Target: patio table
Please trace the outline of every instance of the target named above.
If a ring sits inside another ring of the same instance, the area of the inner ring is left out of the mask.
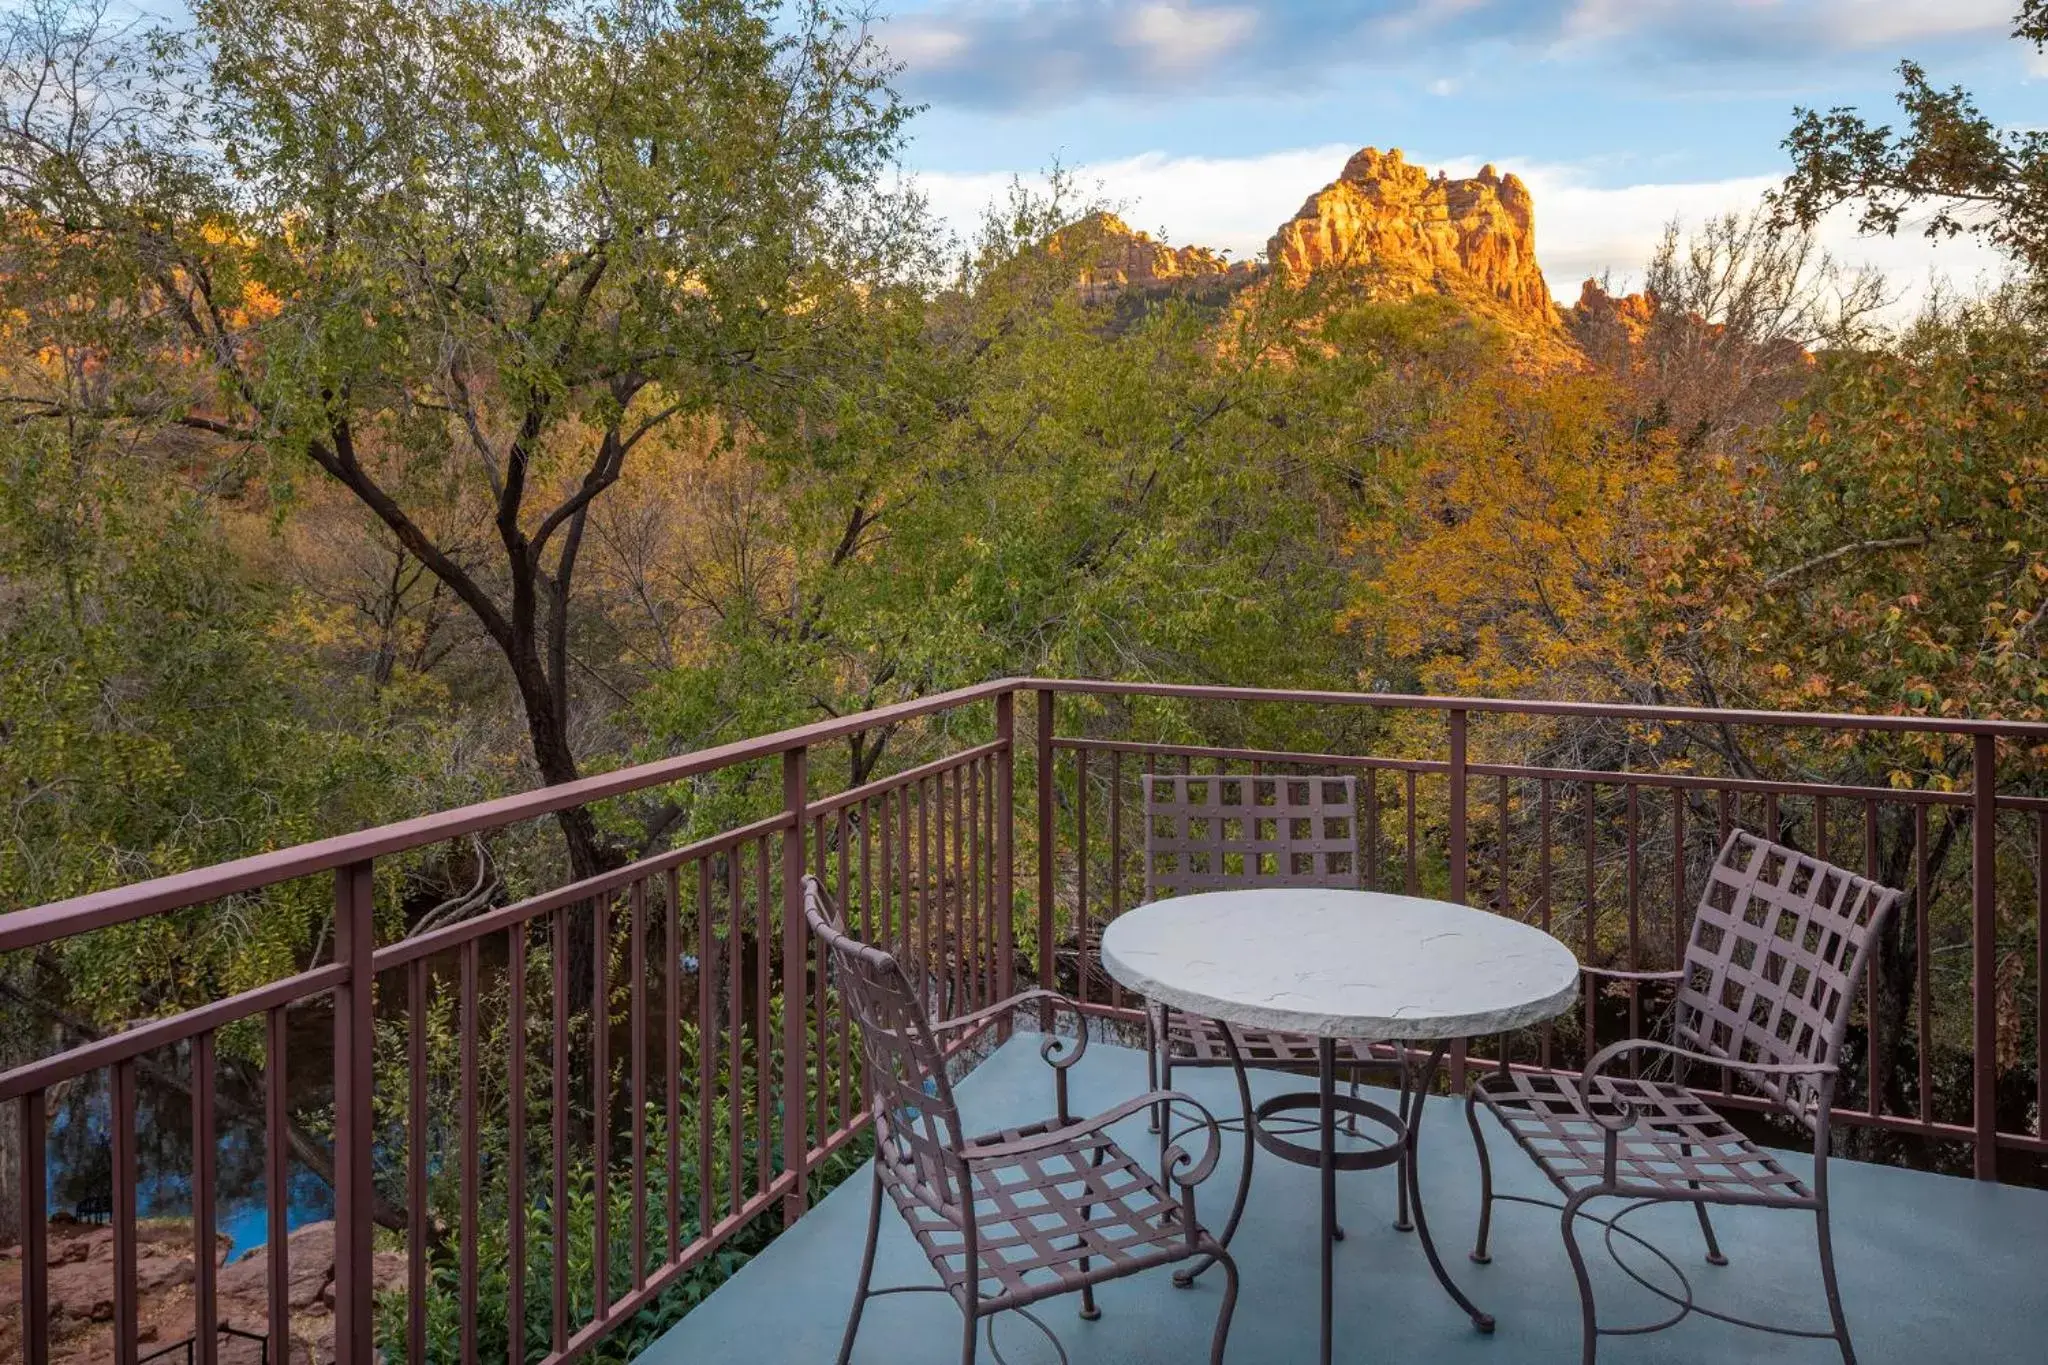
[[[1123,986],[1161,1005],[1252,1030],[1283,1029],[1318,1039],[1318,1088],[1273,1096],[1256,1106],[1253,1136],[1258,1146],[1282,1159],[1319,1168],[1321,1180],[1321,1361],[1331,1360],[1337,1171],[1404,1165],[1413,1224],[1436,1278],[1482,1332],[1494,1324],[1448,1275],[1430,1236],[1417,1173],[1416,1149],[1423,1107],[1451,1041],[1524,1027],[1559,1015],[1576,1000],[1580,971],[1574,956],[1549,934],[1511,919],[1447,902],[1381,893],[1305,888],[1261,888],[1198,893],[1147,903],[1115,919],[1100,939],[1102,966]],[[1388,1042],[1431,1046],[1404,1114],[1336,1089],[1338,1042]],[[1366,1120],[1388,1134],[1380,1146],[1339,1151],[1339,1114]],[[1315,1146],[1296,1141],[1274,1121],[1298,1121],[1313,1117]]]

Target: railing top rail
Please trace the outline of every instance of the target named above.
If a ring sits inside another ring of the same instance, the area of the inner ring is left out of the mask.
[[[977,702],[1021,685],[1016,680],[996,680],[593,776],[357,832],[0,914],[0,951],[11,951],[439,842],[544,816],[564,809],[682,780],[696,775]]]
[[[1994,736],[2048,744],[2048,722],[1899,715],[1753,710],[1387,693],[1298,690],[1188,684],[1033,678],[1012,685],[1069,693],[1156,696],[1201,700],[1355,706],[1649,721]]]

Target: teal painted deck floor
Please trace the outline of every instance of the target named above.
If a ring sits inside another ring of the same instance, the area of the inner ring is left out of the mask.
[[[2048,1193],[1847,1162],[1833,1163],[1836,1235],[1845,1302],[1862,1365],[1978,1365],[2048,1361]],[[1531,1365],[1579,1361],[1578,1305],[1555,1214],[1516,1204],[1497,1206],[1491,1266],[1466,1259],[1477,1211],[1477,1172],[1461,1106],[1435,1098],[1425,1114],[1421,1175],[1432,1227],[1453,1275],[1500,1324],[1492,1337],[1479,1335],[1435,1283],[1413,1235],[1394,1232],[1392,1172],[1340,1173],[1340,1214],[1350,1238],[1338,1247],[1337,1359],[1344,1362],[1429,1362],[1434,1365]],[[865,1224],[868,1178],[863,1170],[760,1255],[643,1356],[646,1365],[832,1361],[851,1298]],[[1246,1217],[1234,1244],[1244,1282],[1227,1359],[1235,1365],[1314,1361],[1316,1342],[1316,1172],[1260,1156]],[[1716,1210],[1716,1226],[1733,1264],[1722,1270],[1704,1265],[1691,1212],[1682,1207],[1654,1210],[1631,1223],[1674,1254],[1705,1301],[1742,1315],[1826,1326],[1809,1216],[1781,1210]],[[1039,1305],[1077,1365],[1204,1361],[1222,1278],[1212,1272],[1187,1291],[1175,1290],[1163,1269],[1100,1288],[1101,1320],[1079,1322],[1070,1297]],[[1601,1365],[1706,1365],[1710,1362],[1836,1362],[1833,1344],[1765,1336],[1696,1317],[1661,1335],[1602,1339]],[[938,1365],[959,1360],[959,1315],[949,1298],[915,1293],[872,1300],[853,1359],[859,1365]],[[1050,1080],[1033,1038],[1003,1047],[960,1086],[968,1121],[978,1132],[1050,1112]],[[1143,1054],[1095,1041],[1074,1075],[1076,1112],[1093,1113],[1144,1089]],[[1663,1304],[1625,1279],[1584,1232],[1606,1324],[1656,1318]],[[933,1283],[932,1273],[892,1210],[886,1207],[875,1284]],[[1527,1160],[1495,1130],[1495,1171],[1503,1192],[1550,1194]],[[1053,1351],[1025,1324],[998,1320],[997,1337],[1013,1365],[1052,1365]],[[1224,1115],[1235,1107],[1228,1073],[1185,1071],[1174,1080]],[[1203,1191],[1205,1220],[1220,1221],[1236,1177],[1239,1141],[1226,1134],[1229,1157]],[[1299,1086],[1289,1078],[1254,1072],[1255,1096]],[[1138,1120],[1117,1131],[1137,1151],[1153,1144]]]

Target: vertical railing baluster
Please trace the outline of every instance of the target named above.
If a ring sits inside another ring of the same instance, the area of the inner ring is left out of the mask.
[[[1114,923],[1121,913],[1125,863],[1121,829],[1121,750],[1110,750],[1108,835],[1110,856],[1109,881],[1109,922]],[[1120,1010],[1126,1006],[1122,986],[1112,978],[1110,1004]]]
[[[1469,904],[1469,859],[1467,817],[1467,712],[1453,708],[1448,715],[1449,765],[1449,827],[1450,899],[1457,904]],[[1466,1088],[1467,1039],[1453,1039],[1450,1048],[1449,1082],[1453,1094],[1462,1094]]]
[[[610,1317],[610,1259],[609,1180],[612,1096],[610,1065],[609,966],[611,892],[605,892],[590,900],[592,945],[591,1056],[590,1060],[592,1131],[591,1151],[593,1230],[591,1250],[594,1322]]]
[[[1682,965],[1687,934],[1688,901],[1687,896],[1688,883],[1686,850],[1687,838],[1687,802],[1684,788],[1675,786],[1672,790],[1672,969],[1679,969]]]
[[[407,1317],[408,1361],[426,1361],[427,1344],[427,1236],[428,1203],[426,1146],[428,1138],[426,1025],[426,961],[418,957],[406,965],[408,1104],[406,1165],[408,1310]]]
[[[972,882],[968,874],[965,847],[966,832],[963,821],[966,808],[964,790],[972,764],[964,764],[952,768],[950,820],[951,842],[951,875],[956,942],[961,945],[956,950],[954,1014],[964,1014],[976,1007],[971,987],[974,977],[974,950]]]
[[[1036,766],[1038,899],[1037,903],[1038,939],[1037,947],[1039,986],[1051,990],[1055,984],[1053,953],[1054,932],[1055,854],[1053,747],[1054,693],[1041,689],[1037,694]]]
[[[266,1016],[265,1101],[266,1304],[267,1352],[274,1361],[289,1362],[291,1346],[289,1284],[289,1169],[287,1081],[288,1021],[284,1005],[274,1006]]]
[[[934,998],[939,988],[933,952],[933,924],[935,917],[932,901],[931,824],[931,801],[927,793],[926,779],[920,778],[914,784],[917,813],[917,837],[915,863],[915,898],[918,929],[917,969],[923,1007],[928,1016],[935,1016],[941,1011]]]
[[[1014,778],[1017,755],[1015,740],[1015,693],[1007,690],[996,697],[996,732],[1005,749],[995,772],[994,858],[996,881],[994,896],[997,910],[998,997],[1004,999],[1015,993],[1013,874],[1014,870]],[[1007,1022],[999,1035],[1007,1038]]]
[[[1406,841],[1405,866],[1405,893],[1412,896],[1420,893],[1417,853],[1418,844],[1417,775],[1413,769],[1404,770],[1405,785]]]
[[[1972,839],[1972,1000],[1974,1175],[1982,1181],[1997,1178],[1997,979],[1996,796],[1996,737],[1988,733],[1974,736],[1971,799]]]
[[[1553,806],[1554,802],[1553,786],[1550,778],[1543,778],[1539,786],[1539,829],[1540,837],[1538,875],[1538,894],[1540,909],[1540,925],[1546,934],[1552,931]],[[1547,1018],[1539,1028],[1539,1064],[1546,1069],[1550,1068],[1553,1039],[1553,1022]]]
[[[18,1210],[20,1221],[21,1275],[20,1294],[24,1365],[49,1365],[47,1114],[47,1094],[38,1088],[20,1097],[16,1107],[19,1126]]]
[[[1365,797],[1366,842],[1364,888],[1369,891],[1378,891],[1381,871],[1381,846],[1378,769],[1368,765],[1364,772],[1365,784]]]
[[[525,1354],[525,1296],[527,1272],[527,1223],[526,1158],[527,1050],[526,987],[529,922],[522,921],[511,928],[508,935],[508,1014],[509,1018],[507,1170],[508,1266],[506,1319],[508,1343],[508,1365],[523,1365]]]
[[[628,1077],[630,1092],[629,1142],[631,1150],[629,1236],[632,1289],[639,1290],[646,1284],[646,1083],[645,1064],[646,998],[645,924],[647,883],[644,878],[633,880],[628,889],[629,942]]]
[[[1089,953],[1088,948],[1090,917],[1088,894],[1088,875],[1090,856],[1088,833],[1088,797],[1087,750],[1076,748],[1073,753],[1076,788],[1076,897],[1075,920],[1076,948],[1076,997],[1084,1004],[1088,1002]]]
[[[1599,965],[1597,938],[1597,873],[1598,837],[1597,784],[1588,780],[1585,784],[1585,815],[1584,848],[1585,884],[1581,961],[1588,965]],[[1597,982],[1589,981],[1584,993],[1585,1060],[1589,1061],[1597,1050]]]
[[[773,1184],[775,1155],[773,1099],[777,1094],[772,1060],[781,1039],[774,1029],[771,1006],[775,926],[782,918],[779,906],[771,906],[771,877],[768,836],[763,836],[754,842],[755,883],[756,991],[754,1026],[755,1048],[756,1192],[765,1196]],[[795,1122],[801,1127],[801,1108]]]
[[[1625,787],[1627,953],[1628,971],[1639,972],[1642,968],[1640,946],[1640,791],[1638,783],[1631,781]],[[1627,983],[1629,1038],[1642,1037],[1641,1027],[1639,982],[1632,978]],[[1630,1057],[1630,1075],[1640,1075],[1640,1052],[1631,1052]]]
[[[725,857],[726,938],[728,993],[726,1015],[728,1050],[728,1154],[729,1214],[736,1215],[744,1200],[743,1124],[746,1106],[744,1082],[743,1043],[746,1030],[743,925],[740,868],[744,845],[736,843]]]
[[[804,959],[810,964],[808,1012],[811,1016],[812,1046],[817,1068],[812,1101],[812,1119],[815,1129],[815,1142],[822,1145],[834,1130],[831,1111],[832,1073],[828,1049],[828,1019],[825,953],[811,950],[806,923]],[[831,888],[826,816],[820,813],[811,818],[813,872],[822,887]],[[849,911],[843,874],[833,900],[844,922]],[[842,805],[838,813],[842,873],[844,866],[844,831],[845,809]]]
[[[374,938],[373,865],[366,860],[337,869],[335,887],[335,959],[348,973],[334,996],[335,1136],[335,1260],[334,1339],[337,1360],[367,1360],[373,1355],[371,1266],[374,1190],[372,1182],[374,1010]]]
[[[116,1365],[136,1365],[138,1354],[139,1309],[137,1275],[138,1223],[137,1114],[135,1064],[132,1058],[113,1063],[111,1113],[113,1254],[112,1258],[113,1352]]]
[[[1882,952],[1869,953],[1864,989],[1866,1020],[1866,1083],[1869,1091],[1867,1111],[1875,1117],[1882,1112],[1884,1084],[1878,1069],[1880,1052],[1879,1023],[1882,988]],[[1879,864],[1877,806],[1873,799],[1866,798],[1863,803],[1864,875],[1872,881],[1879,881]]]
[[[459,1071],[459,1283],[460,1357],[464,1365],[474,1365],[478,1355],[476,1302],[477,1298],[480,1181],[477,1067],[477,1035],[480,1025],[478,1006],[478,946],[475,937],[464,940],[459,953],[458,1045]]]
[[[1510,865],[1509,852],[1510,830],[1510,782],[1506,774],[1497,778],[1497,805],[1498,827],[1496,858],[1496,872],[1497,886],[1495,896],[1496,913],[1515,915],[1510,903]]]
[[[198,1365],[215,1365],[218,1355],[216,1207],[218,1139],[216,1124],[216,1053],[214,1032],[207,1030],[196,1035],[191,1041],[192,1127],[193,1158],[191,1192],[194,1223],[194,1359]]]
[[[783,805],[789,823],[783,834],[782,859],[783,1016],[783,1162],[792,1184],[783,1201],[783,1220],[786,1227],[801,1217],[807,1207],[809,1143],[806,1124],[806,1001],[810,937],[805,917],[802,888],[805,859],[805,840],[808,781],[807,752],[799,747],[783,754]],[[818,1054],[819,1080],[823,1091],[825,1058],[821,1044]],[[763,843],[762,893],[765,902],[768,887]],[[819,1008],[822,1021],[823,995],[819,994]],[[826,1135],[821,1123],[819,1138]]]
[[[2035,873],[2036,903],[2035,912],[2037,1017],[2036,1022],[2036,1136],[2048,1136],[2048,809],[2037,811]]]
[[[552,1181],[550,1194],[551,1248],[551,1343],[555,1353],[564,1352],[569,1330],[570,1305],[568,1283],[570,1252],[568,1229],[569,1064],[568,1060],[569,1002],[569,926],[566,906],[553,911],[550,924],[552,1040],[551,1077],[551,1139]]]
[[[665,872],[664,947],[666,957],[663,1062],[664,1114],[666,1135],[665,1262],[672,1264],[681,1256],[681,1143],[680,1122],[681,982],[684,954],[681,909],[681,887],[678,869],[671,867]]]
[[[47,1094],[39,1088],[22,1096],[16,1106],[19,1125],[18,1211],[20,1220],[21,1274],[20,1295],[25,1365],[49,1365],[47,1110]]]
[[[708,1237],[714,1222],[715,1197],[714,1126],[716,1111],[716,1062],[719,1038],[716,1005],[717,986],[721,978],[717,956],[717,939],[714,931],[710,854],[697,858],[697,922],[699,957],[696,989],[698,1013],[697,1067],[698,1072],[694,1122],[697,1141],[696,1193],[697,1223],[694,1241]]]
[[[1932,1095],[1932,1066],[1933,1034],[1931,1012],[1931,870],[1929,865],[1928,806],[1917,801],[1914,806],[1915,944],[1915,979],[1919,1117],[1923,1123],[1931,1122],[1933,1114]]]

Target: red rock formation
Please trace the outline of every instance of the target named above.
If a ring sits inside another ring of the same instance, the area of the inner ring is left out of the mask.
[[[52,1220],[48,1240],[51,1360],[93,1365],[113,1361],[113,1229]],[[137,1226],[138,1337],[145,1350],[184,1341],[194,1331],[192,1226],[180,1220],[146,1220]],[[288,1242],[294,1362],[323,1360],[332,1356],[334,1224],[321,1221],[293,1231]],[[260,1250],[219,1268],[215,1301],[220,1323],[260,1335],[267,1329],[268,1257]],[[0,1359],[20,1359],[20,1248],[0,1249]],[[392,1251],[374,1255],[373,1282],[379,1293],[400,1288],[405,1284],[405,1259]],[[219,1342],[222,1365],[255,1365],[263,1348],[246,1337],[222,1336]]]
[[[1159,293],[1182,287],[1216,285],[1228,287],[1255,278],[1258,268],[1250,262],[1230,262],[1218,253],[1200,246],[1172,247],[1130,227],[1114,214],[1099,212],[1088,215],[1054,234],[1047,244],[1052,253],[1073,255],[1083,262],[1078,286],[1084,299],[1093,303],[1124,292]]]
[[[1350,158],[1339,178],[1310,197],[1293,219],[1281,226],[1268,245],[1268,261],[1284,277],[1298,277],[1334,265],[1362,267],[1390,286],[1416,293],[1433,290],[1494,303],[1512,318],[1548,329],[1556,325],[1556,310],[1535,256],[1533,200],[1526,186],[1514,175],[1501,176],[1490,164],[1472,179],[1453,179],[1407,163],[1398,149],[1382,153],[1368,146]]]

